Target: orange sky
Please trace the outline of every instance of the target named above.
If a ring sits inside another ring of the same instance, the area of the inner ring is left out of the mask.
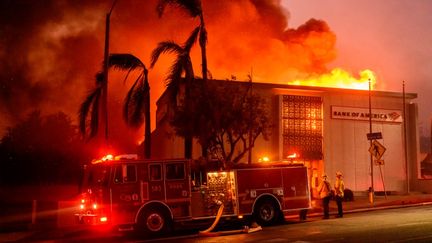
[[[337,36],[336,46],[337,52],[337,57],[329,66],[341,67],[352,72],[363,69],[372,69],[378,77],[376,88],[380,90],[402,91],[402,81],[405,80],[407,92],[418,93],[419,113],[420,127],[424,134],[428,135],[432,110],[430,105],[431,101],[429,97],[432,92],[432,37],[429,26],[432,21],[432,1],[426,0],[396,0],[386,1],[364,0],[360,1],[354,0],[328,0],[324,1],[316,0],[282,0],[282,4],[290,9],[290,26],[295,27],[312,17],[325,20]]]

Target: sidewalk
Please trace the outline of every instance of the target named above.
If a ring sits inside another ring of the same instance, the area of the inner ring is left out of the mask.
[[[416,192],[405,195],[387,195],[387,197],[383,195],[376,196],[375,194],[374,198],[373,203],[370,203],[368,195],[355,196],[353,201],[349,201],[343,202],[344,213],[351,213],[385,209],[405,207],[411,206],[432,205],[432,194],[424,194]],[[308,211],[308,217],[313,217],[322,216],[322,210],[321,203],[319,199],[315,200],[316,206]],[[337,207],[335,202],[331,200],[330,205],[330,215],[335,215],[337,212]]]

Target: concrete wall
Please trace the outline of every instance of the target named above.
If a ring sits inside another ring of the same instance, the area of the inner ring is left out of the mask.
[[[419,148],[420,148],[418,134],[419,136],[418,126],[407,126],[408,132],[413,135],[407,138],[407,142],[410,144],[417,144],[417,151],[410,151],[408,154],[409,161],[414,160],[417,162],[415,163],[410,163],[410,178],[411,176],[410,185],[410,191],[422,192],[427,193],[432,193],[432,179],[421,179],[420,174],[420,163],[421,158]],[[410,116],[412,122],[416,124],[418,123],[418,109],[417,104],[409,104],[409,113],[406,115]],[[413,136],[416,135],[416,137]]]
[[[355,191],[366,191],[372,185],[370,174],[371,168],[370,153],[369,154],[370,141],[366,139],[370,129],[368,121],[345,120],[331,119],[331,106],[368,108],[369,102],[367,95],[360,95],[327,93],[324,98],[324,161],[326,172],[333,175],[337,171],[343,172],[346,186]],[[396,123],[378,122],[374,121],[372,124],[372,132],[382,132],[383,139],[377,140],[387,149],[382,158],[386,163],[382,166],[373,166],[373,172],[374,187],[375,191],[383,191],[385,186],[385,191],[404,191],[406,174],[403,145],[403,123]],[[402,100],[398,98],[388,97],[372,97],[371,105],[373,109],[394,109],[402,111]]]

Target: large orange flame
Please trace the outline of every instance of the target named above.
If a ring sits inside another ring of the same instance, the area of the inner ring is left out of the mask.
[[[371,89],[373,89],[376,82],[376,78],[374,72],[370,70],[366,69],[359,72],[359,78],[353,77],[349,72],[344,70],[340,68],[334,68],[331,72],[319,75],[315,75],[306,79],[300,80],[295,80],[287,83],[289,84],[311,86],[330,87],[345,88],[349,89],[368,90],[369,88],[369,79],[371,83]]]

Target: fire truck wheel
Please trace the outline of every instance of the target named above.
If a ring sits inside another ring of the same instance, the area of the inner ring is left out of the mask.
[[[142,215],[139,220],[138,225],[139,229],[143,231],[142,233],[146,234],[147,235],[152,235],[156,236],[167,232],[170,230],[171,221],[167,215],[164,211],[159,209],[160,210],[146,210]]]
[[[273,200],[265,199],[266,200],[259,201],[256,206],[254,212],[254,217],[258,224],[265,226],[271,225],[276,223],[279,219],[280,211],[277,207],[275,202]]]

